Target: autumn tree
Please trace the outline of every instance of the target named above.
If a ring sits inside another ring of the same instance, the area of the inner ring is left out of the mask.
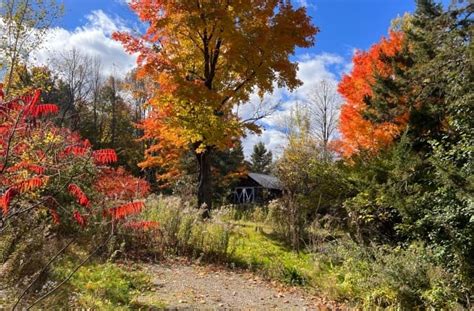
[[[18,64],[12,76],[10,83],[9,94],[14,97],[33,91],[36,89],[41,89],[41,99],[45,102],[57,102],[59,98],[59,92],[57,85],[58,78],[51,70],[51,69],[45,66],[39,66],[29,67],[24,64]]]
[[[99,111],[101,106],[100,99],[100,92],[104,82],[104,78],[102,74],[102,66],[101,62],[99,58],[93,58],[90,66],[89,79],[90,90],[89,103],[89,107],[92,113],[92,127],[95,133],[97,133],[99,129]]]
[[[27,61],[30,53],[40,45],[43,41],[47,31],[55,20],[62,14],[63,8],[56,0],[4,0],[0,2],[0,71],[4,71],[6,83],[5,88],[5,93],[9,94],[10,83],[18,63]]]
[[[150,103],[154,111],[144,123],[145,137],[155,139],[156,143],[149,147],[142,167],[161,165],[167,169],[167,177],[179,175],[179,156],[186,150],[192,150],[199,166],[198,205],[206,204],[209,209],[212,203],[211,155],[217,150],[229,148],[233,140],[242,136],[246,130],[258,131],[258,127],[252,122],[245,122],[236,115],[234,108],[248,101],[251,93],[257,91],[260,96],[273,90],[274,85],[293,89],[302,83],[296,78],[297,64],[289,59],[297,47],[308,47],[314,44],[314,37],[317,32],[304,8],[294,8],[290,1],[267,0],[230,2],[205,0],[191,1],[132,0],[130,6],[148,26],[147,32],[137,37],[128,33],[115,33],[114,38],[122,42],[130,53],[138,53],[138,62],[140,75],[150,77],[161,87],[155,89]]]
[[[407,122],[407,111],[401,103],[397,104],[398,112],[396,116],[374,122],[370,117],[374,117],[375,111],[369,107],[367,103],[373,95],[373,91],[371,87],[377,79],[384,78],[390,79],[393,73],[393,67],[383,60],[387,57],[393,57],[401,52],[403,41],[403,33],[392,31],[388,38],[383,38],[379,43],[375,44],[367,51],[358,51],[353,59],[354,66],[351,72],[343,77],[339,85],[338,89],[344,100],[341,108],[339,120],[339,129],[341,136],[339,143],[340,152],[347,157],[362,151],[372,153],[391,144],[404,128]]]
[[[136,127],[136,110],[135,104],[131,98],[130,102],[125,99],[124,84],[122,80],[112,75],[107,78],[101,77],[97,90],[92,90],[84,101],[77,103],[75,109],[78,116],[78,122],[77,127],[82,136],[89,139],[95,148],[110,148],[115,150],[120,157],[118,164],[125,167],[136,175],[140,175],[140,170],[137,166],[137,162],[143,159],[143,148],[138,140],[140,136]]]
[[[101,141],[101,146],[115,149],[119,155],[122,155],[123,160],[122,164],[134,170],[137,174],[139,170],[136,164],[143,159],[143,154],[138,141],[139,137],[136,127],[136,123],[141,119],[134,121],[136,110],[137,109],[124,99],[122,95],[123,85],[122,81],[111,75],[101,88],[100,97],[101,112],[100,116],[102,132]],[[94,133],[90,133],[90,137],[94,137]]]
[[[134,135],[139,141],[139,148],[135,148],[135,151],[140,154],[135,156],[135,163],[143,162],[146,148],[153,144],[154,139],[148,139],[144,137],[144,130],[143,126],[140,126],[142,121],[146,118],[150,111],[150,107],[148,104],[150,97],[150,90],[157,86],[151,81],[153,80],[145,77],[138,77],[138,73],[136,69],[134,69],[127,74],[122,84],[122,91],[125,101],[129,104],[132,114],[132,120],[134,124]],[[146,179],[154,186],[157,186],[156,175],[157,167],[146,167],[141,170]]]
[[[53,57],[53,71],[61,78],[58,82],[58,86],[61,98],[58,104],[60,108],[60,123],[76,131],[79,126],[79,105],[84,104],[91,96],[92,91],[93,104],[97,105],[98,93],[96,71],[93,66],[99,66],[89,55],[85,54],[74,48],[58,54]]]
[[[137,71],[138,70],[134,69],[127,74],[122,84],[122,93],[124,93],[125,99],[131,105],[133,122],[138,123],[145,118],[149,110],[149,106],[147,104],[150,98],[149,89],[153,88],[153,85],[149,79],[141,78],[137,77]],[[136,127],[136,132],[137,136],[143,136],[143,129]]]
[[[253,152],[251,155],[250,169],[252,172],[265,174],[269,174],[271,170],[272,160],[273,162],[273,156],[271,151],[266,149],[264,142],[260,142],[255,144],[253,148]]]

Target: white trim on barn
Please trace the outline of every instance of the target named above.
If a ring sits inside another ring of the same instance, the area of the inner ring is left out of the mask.
[[[236,187],[234,193],[234,201],[240,204],[254,203],[255,199],[255,187]]]
[[[233,202],[238,204],[242,204],[261,203],[267,200],[275,197],[279,195],[282,191],[280,181],[275,177],[270,175],[255,173],[249,173],[246,177],[242,178],[238,185],[234,188],[233,193]]]

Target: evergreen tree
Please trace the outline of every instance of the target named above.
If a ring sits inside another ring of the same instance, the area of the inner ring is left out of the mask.
[[[472,33],[473,21],[470,17],[474,9],[474,5],[454,6],[448,11],[444,11],[441,6],[430,0],[419,0],[417,11],[400,26],[404,34],[405,46],[401,52],[393,56],[382,55],[386,63],[392,65],[393,75],[384,78],[379,76],[372,87],[373,95],[364,102],[371,108],[366,117],[381,123],[392,120],[398,116],[407,117],[407,125],[404,133],[393,148],[393,156],[388,152],[370,161],[376,164],[377,177],[359,185],[360,193],[344,205],[352,211],[368,214],[377,219],[383,228],[394,228],[400,238],[407,240],[422,240],[433,248],[442,264],[453,274],[457,287],[466,293],[473,290],[474,268],[472,261],[474,255],[473,188],[474,162],[472,148],[474,144],[472,58]],[[361,176],[370,176],[370,163],[362,163]],[[375,228],[373,223],[366,228]]]
[[[253,172],[257,173],[268,174],[271,172],[271,168],[273,159],[272,152],[267,150],[263,142],[260,142],[254,145],[253,152],[251,156],[251,160],[250,169]]]
[[[464,6],[452,6],[450,11],[435,14],[438,7],[425,0],[420,2],[422,10],[415,17],[413,30],[408,33],[408,38],[414,42],[414,57],[416,64],[408,82],[423,81],[423,85],[419,94],[419,101],[432,103],[434,115],[440,119],[439,134],[431,137],[427,142],[426,164],[428,173],[426,177],[425,191],[416,202],[416,206],[423,216],[414,219],[411,227],[416,235],[434,245],[442,261],[454,274],[456,283],[460,281],[459,288],[468,293],[474,291],[474,264],[472,260],[474,253],[474,228],[473,224],[474,206],[473,198],[474,192],[474,160],[473,156],[474,136],[474,114],[472,53],[473,49],[472,40],[473,21],[471,16],[474,10],[474,4],[469,2]]]

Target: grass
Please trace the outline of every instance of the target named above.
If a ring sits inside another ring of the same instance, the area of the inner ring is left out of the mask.
[[[148,201],[147,208],[141,216],[143,220],[151,220],[160,222],[159,232],[149,231],[145,236],[123,235],[119,245],[124,245],[123,254],[129,254],[128,246],[133,246],[132,250],[139,248],[144,253],[158,254],[157,258],[175,255],[247,268],[267,277],[294,285],[304,286],[332,300],[342,301],[358,308],[371,309],[375,306],[387,309],[443,309],[450,310],[462,308],[459,291],[452,283],[452,275],[435,264],[431,249],[425,245],[414,243],[410,245],[396,247],[389,245],[359,245],[345,234],[337,232],[314,232],[313,248],[297,253],[288,248],[276,234],[271,225],[263,223],[265,217],[254,211],[246,211],[246,215],[236,217],[236,211],[229,207],[214,211],[211,220],[202,220],[199,211],[181,203],[179,199],[159,196]],[[166,307],[151,290],[149,278],[139,269],[140,265],[119,265],[111,263],[95,262],[81,268],[49,305],[104,310],[119,310],[161,308]],[[54,269],[55,283],[63,279],[78,261],[66,258]],[[72,249],[75,256],[84,257],[80,249]],[[0,244],[0,249],[8,249],[8,243]]]
[[[127,266],[110,263],[93,263],[82,267],[74,274],[64,291],[68,293],[69,303],[79,308],[99,310],[123,310],[138,309],[163,308],[166,306],[150,291],[151,285],[148,275],[139,270],[138,265]],[[54,270],[56,278],[61,279],[70,272],[73,266],[71,262],[66,262]]]
[[[283,243],[275,233],[271,225],[263,223],[264,215],[254,216],[259,209],[241,212],[231,207],[225,207],[214,211],[211,220],[202,220],[196,210],[182,204],[177,198],[157,197],[147,203],[148,209],[144,214],[147,220],[160,221],[160,250],[164,255],[182,255],[207,261],[219,262],[246,268],[268,277],[294,285],[301,285],[330,299],[347,303],[354,307],[371,309],[376,306],[387,309],[458,309],[460,305],[458,289],[452,283],[450,274],[435,264],[431,250],[425,245],[414,243],[410,245],[395,247],[391,245],[362,245],[355,242],[344,232],[323,230],[312,233],[314,237],[313,246],[302,252],[294,252]]]
[[[458,294],[449,284],[449,275],[431,262],[429,252],[423,245],[413,244],[406,248],[395,248],[388,246],[360,246],[346,237],[341,236],[337,239],[320,245],[318,252],[294,252],[275,237],[270,226],[247,221],[231,221],[232,227],[231,239],[232,251],[227,260],[236,265],[247,268],[271,278],[293,285],[301,285],[330,299],[346,303],[356,308],[371,309],[376,306],[391,310],[428,308],[435,309],[457,310],[462,308],[457,300]]]
[[[234,228],[231,239],[231,244],[234,248],[230,256],[230,261],[236,264],[250,269],[254,271],[258,271],[270,277],[278,279],[293,285],[307,285],[314,262],[311,254],[303,252],[295,253],[289,249],[279,241],[273,238],[271,228],[253,223],[239,221],[241,222],[234,222]]]

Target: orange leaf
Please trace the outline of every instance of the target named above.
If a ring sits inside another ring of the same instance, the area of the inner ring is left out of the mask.
[[[17,186],[20,192],[22,193],[34,190],[44,185],[45,177],[41,178],[42,177],[33,177],[33,178],[20,182],[21,183]]]

